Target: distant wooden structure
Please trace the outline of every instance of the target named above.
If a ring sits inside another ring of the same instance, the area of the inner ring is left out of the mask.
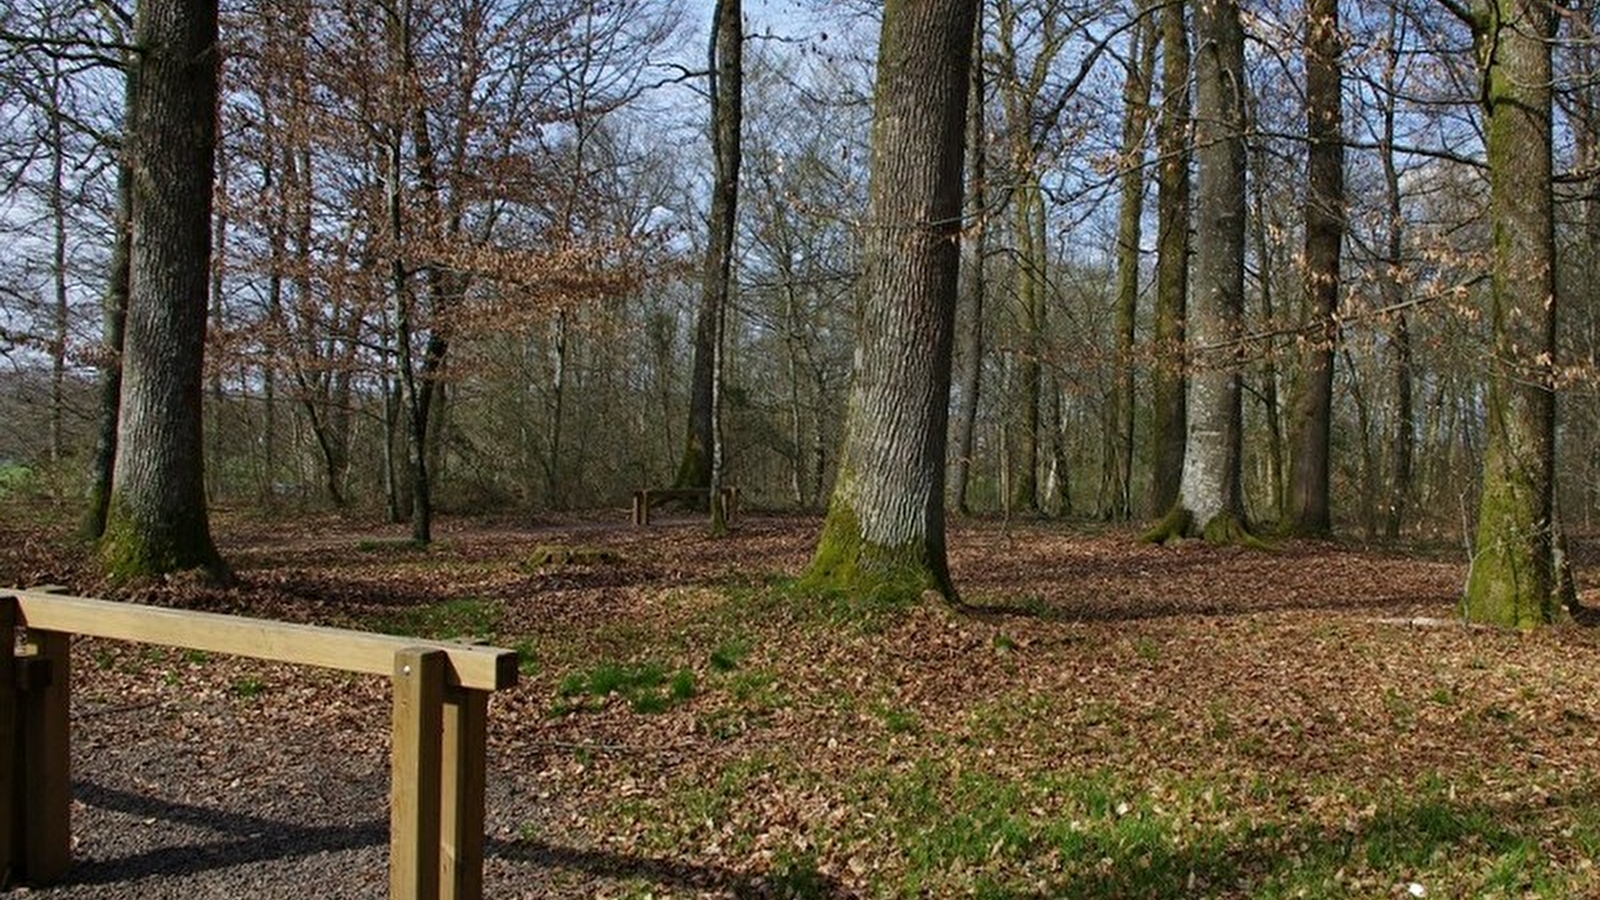
[[[390,867],[390,900],[482,900],[487,703],[489,694],[516,684],[519,656],[511,650],[74,597],[49,588],[40,590],[0,590],[0,764],[0,871],[13,880],[43,885],[64,878],[70,866],[70,641],[75,634],[388,676],[393,686]],[[23,650],[17,653],[14,637],[16,627],[25,628]]]
[[[649,526],[652,508],[663,503],[705,501],[711,493],[710,488],[671,488],[667,489],[647,489],[636,491],[633,496],[632,515],[634,526]],[[736,487],[723,487],[718,492],[725,521],[732,523],[737,514],[740,501],[740,490]]]

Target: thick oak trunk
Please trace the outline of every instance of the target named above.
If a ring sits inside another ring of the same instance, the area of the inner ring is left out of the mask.
[[[1485,63],[1485,97],[1493,238],[1491,327],[1494,339],[1487,403],[1487,433],[1481,501],[1472,567],[1462,605],[1469,620],[1525,627],[1552,621],[1559,613],[1553,569],[1554,381],[1555,321],[1550,42],[1554,35],[1554,15],[1548,0],[1489,0],[1479,9],[1476,39]]]
[[[806,582],[812,586],[885,599],[904,599],[930,587],[954,599],[946,558],[943,503],[953,325],[958,283],[964,124],[975,5],[965,0],[889,0],[884,6],[871,149],[868,213],[863,239],[864,299],[839,469],[828,515]]]
[[[206,322],[217,95],[217,10],[214,0],[143,0],[136,13],[135,38],[142,56],[127,136],[132,180],[130,284],[122,373],[121,417],[114,480],[101,554],[111,576],[119,578],[201,568],[219,576],[225,571],[209,532],[204,486],[202,412],[204,334]]]

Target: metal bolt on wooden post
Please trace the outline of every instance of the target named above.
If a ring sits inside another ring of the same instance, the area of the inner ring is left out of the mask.
[[[407,648],[394,655],[391,783],[390,900],[437,900],[440,896],[442,722],[447,654],[437,649]]]

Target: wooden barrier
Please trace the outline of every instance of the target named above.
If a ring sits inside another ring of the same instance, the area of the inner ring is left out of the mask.
[[[0,823],[0,881],[46,884],[64,877],[70,864],[70,640],[77,634],[388,676],[393,686],[391,779],[390,900],[479,900],[482,896],[487,700],[490,693],[516,684],[518,655],[508,650],[66,596],[46,590],[0,591],[0,635],[14,635],[16,626],[26,628],[22,654],[16,654],[14,640],[0,640]]]
[[[707,488],[673,488],[669,489],[646,489],[634,492],[632,510],[633,521],[636,526],[646,526],[650,524],[650,512],[654,506],[668,502],[703,501],[712,492]],[[721,502],[725,521],[732,522],[738,511],[740,493],[737,487],[723,487],[718,492]]]

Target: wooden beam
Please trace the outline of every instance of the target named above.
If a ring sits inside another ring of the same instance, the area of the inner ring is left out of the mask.
[[[451,689],[446,692],[442,723],[441,846],[441,900],[481,900],[483,893],[482,875],[485,838],[486,741],[488,694],[480,691]]]
[[[390,870],[390,900],[439,900],[441,868],[441,739],[446,655],[438,649],[416,647],[399,650],[392,658],[393,711],[392,728]]]
[[[29,591],[16,591],[22,624],[32,629],[154,644],[372,674],[390,674],[395,653],[410,647],[424,646],[445,653],[445,681],[452,686],[491,691],[509,688],[517,681],[517,654],[510,650],[232,616]]]

